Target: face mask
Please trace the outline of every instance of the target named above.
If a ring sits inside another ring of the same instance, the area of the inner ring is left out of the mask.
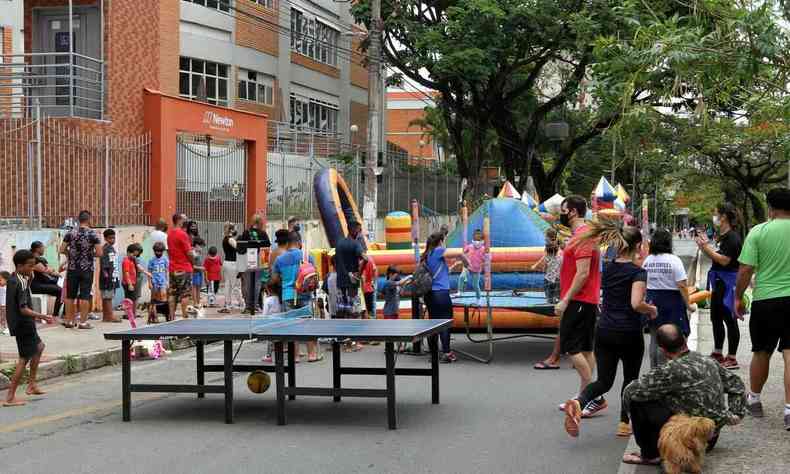
[[[299,224],[295,224],[293,227],[293,231],[298,232],[302,231],[301,230],[301,225]]]
[[[562,213],[564,214],[560,214],[560,222],[563,226],[568,227],[570,227],[570,217],[568,213]]]
[[[712,221],[714,226],[719,226],[720,224],[720,220],[718,215],[714,215],[713,217],[712,215]]]

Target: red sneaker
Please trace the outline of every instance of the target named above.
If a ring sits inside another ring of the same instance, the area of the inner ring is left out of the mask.
[[[712,352],[710,355],[710,357],[717,361],[718,363],[722,364],[724,361],[725,360],[723,355],[719,352]]]
[[[733,356],[727,356],[721,363],[722,367],[723,367],[730,370],[735,370],[739,369],[739,365],[736,358]]]

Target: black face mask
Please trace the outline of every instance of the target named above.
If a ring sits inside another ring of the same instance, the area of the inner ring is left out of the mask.
[[[300,232],[301,229],[301,225],[299,224],[295,224],[293,227],[293,231],[298,232]]]
[[[560,214],[560,222],[563,226],[568,227],[570,227],[570,217],[568,213],[564,213]]]

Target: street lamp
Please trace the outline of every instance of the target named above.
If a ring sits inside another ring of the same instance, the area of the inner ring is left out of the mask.
[[[558,121],[549,122],[544,124],[544,133],[546,137],[553,145],[555,149],[555,153],[559,156],[561,143],[569,137],[569,124],[564,121],[560,120]],[[527,177],[531,177],[531,155],[529,155],[527,165]]]

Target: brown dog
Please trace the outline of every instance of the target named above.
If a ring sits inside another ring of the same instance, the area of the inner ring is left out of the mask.
[[[683,414],[678,414],[672,416],[666,424],[661,428],[658,444],[659,452],[663,462],[664,469],[667,474],[678,474],[685,471],[692,473],[701,473],[708,440],[715,435],[715,425],[713,421],[704,417],[693,417]]]

